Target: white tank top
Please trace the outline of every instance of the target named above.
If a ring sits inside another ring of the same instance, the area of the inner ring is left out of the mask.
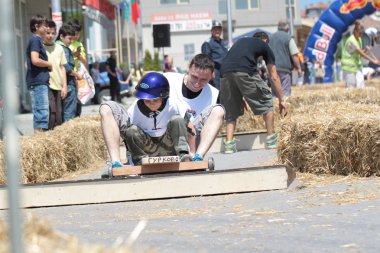
[[[183,97],[182,92],[182,87],[184,76],[184,74],[176,73],[164,73],[164,76],[168,79],[170,86],[170,97],[176,100],[178,104],[184,104],[188,106],[186,109],[192,113],[191,122],[194,123],[196,119],[201,113],[203,111],[211,106],[216,104],[219,92],[218,90],[209,84],[204,87],[201,92],[196,98],[190,99]]]

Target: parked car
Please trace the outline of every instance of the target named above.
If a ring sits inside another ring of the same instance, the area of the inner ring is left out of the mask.
[[[105,101],[109,101],[111,99],[110,90],[110,82],[106,68],[106,61],[98,61],[99,65],[100,79],[99,79],[97,84],[95,84],[95,95],[93,99],[93,103],[99,104]],[[129,89],[130,89],[129,85],[125,84],[120,84],[120,95],[123,96],[130,96],[130,94]],[[117,72],[119,80],[123,79],[122,73],[120,69],[118,69]],[[90,65],[89,63],[89,71],[91,74],[91,70],[93,66],[92,62]]]

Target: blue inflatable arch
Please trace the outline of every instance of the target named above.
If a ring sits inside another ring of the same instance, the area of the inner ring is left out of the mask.
[[[325,73],[324,82],[332,82],[334,73],[333,69],[334,55],[338,47],[338,44],[342,38],[342,36],[353,23],[364,16],[369,15],[380,9],[380,0],[336,0],[330,4],[329,8],[324,11],[312,29],[307,39],[304,51],[304,56],[307,56],[311,60],[316,60],[325,64]]]

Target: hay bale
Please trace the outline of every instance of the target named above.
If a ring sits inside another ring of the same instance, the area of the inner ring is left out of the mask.
[[[28,214],[26,220],[24,228],[24,237],[23,237],[25,252],[32,252],[36,253],[41,252],[53,252],[70,253],[68,252],[84,253],[91,252],[98,253],[102,252],[107,253],[125,253],[132,252],[126,247],[118,246],[108,247],[97,245],[92,245],[81,243],[76,237],[59,232],[53,230],[49,224],[45,221]],[[0,253],[10,252],[8,229],[5,223],[0,220]]]
[[[338,174],[345,175],[353,174],[363,176],[380,175],[380,106],[374,105],[361,104],[350,102],[332,102],[328,103],[318,103],[294,110],[294,115],[286,119],[282,122],[278,149],[279,160],[284,163],[297,169],[302,172]]]
[[[380,85],[377,85],[377,83],[373,83],[373,85],[360,89],[348,89],[343,86],[337,85],[327,85],[314,87],[314,86],[295,87],[293,90],[294,91],[291,97],[289,97],[288,102],[291,108],[299,108],[308,105],[316,103],[326,102],[341,101],[349,101],[353,102],[371,104],[375,104],[380,105]]]
[[[98,116],[94,117],[87,117],[77,118],[66,123],[52,130],[32,136],[25,136],[20,138],[21,154],[20,165],[22,169],[22,183],[33,183],[44,182],[60,178],[69,172],[82,170],[85,169],[95,161],[100,159],[104,160],[107,156],[107,152],[103,137],[101,130],[100,121]],[[4,170],[4,158],[1,151],[0,164],[3,169],[0,171],[0,183],[4,184],[6,177]]]

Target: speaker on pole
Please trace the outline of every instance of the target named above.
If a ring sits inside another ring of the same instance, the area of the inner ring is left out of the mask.
[[[165,47],[169,47],[171,46],[170,33],[170,24],[156,24],[158,25],[153,25],[153,31],[154,47],[157,48]]]

